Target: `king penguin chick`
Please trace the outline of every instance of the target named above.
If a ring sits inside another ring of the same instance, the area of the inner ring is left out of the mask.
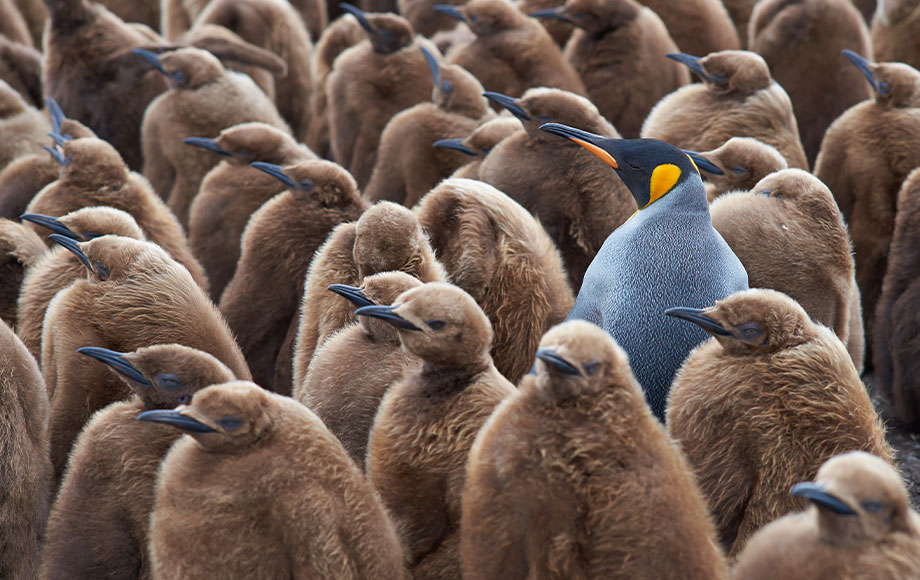
[[[514,384],[533,366],[535,352],[543,333],[566,317],[574,301],[560,254],[540,223],[528,211],[506,195],[489,185],[474,180],[450,179],[443,182],[422,199],[415,211],[423,228],[430,233],[431,244],[453,283],[468,292],[488,316],[494,332],[491,355],[498,371]]]
[[[207,273],[211,297],[216,303],[231,279],[240,256],[242,234],[252,214],[274,196],[284,191],[284,186],[275,178],[250,166],[255,161],[285,166],[311,159],[318,159],[314,153],[296,141],[285,131],[261,122],[251,122],[233,126],[223,130],[216,138],[191,137],[184,140],[187,145],[202,148],[222,157],[223,161],[207,173],[189,208],[189,244]]]
[[[368,445],[367,464],[368,476],[402,533],[414,579],[460,579],[461,500],[469,451],[478,432],[498,404],[515,392],[514,386],[497,371],[489,354],[493,334],[488,319],[470,295],[457,287],[441,283],[430,283],[403,293],[392,305],[367,306],[357,309],[356,314],[381,318],[396,327],[404,351],[422,360],[385,393],[375,420]]]
[[[460,138],[443,139],[434,143],[433,146],[451,148],[464,153],[474,159],[457,169],[450,177],[461,178],[478,179],[480,165],[484,159],[493,148],[506,137],[510,136],[521,129],[521,122],[513,116],[499,116],[482,124],[464,139]]]
[[[46,134],[52,129],[47,118],[39,111],[26,102],[22,96],[0,77],[0,172],[19,156],[40,153],[43,145],[47,139]]]
[[[367,206],[350,175],[338,165],[329,161],[307,160],[293,166],[283,167],[261,162],[252,163],[254,167],[278,179],[287,189],[264,204],[250,219],[242,237],[239,263],[221,298],[220,309],[237,338],[252,371],[254,382],[290,395],[294,339],[298,325],[297,314],[298,300],[303,294],[304,279],[312,257],[336,225],[357,219]],[[273,384],[277,360],[285,360],[286,377],[278,385]],[[270,284],[271,291],[266,291],[266,283]]]
[[[57,245],[49,251],[44,253],[27,272],[22,282],[18,300],[17,334],[36,359],[40,361],[43,323],[48,306],[57,293],[71,285],[74,281],[86,276],[86,269],[77,256],[62,246]],[[145,236],[131,215],[123,211],[108,207],[90,206],[69,213],[59,218],[37,214],[22,214],[21,219],[41,225],[51,231],[82,243],[103,235],[114,235],[144,240]]]
[[[814,163],[826,130],[837,117],[850,107],[873,96],[871,88],[859,80],[860,72],[839,58],[840,50],[851,49],[860,54],[872,54],[868,28],[862,16],[850,0],[803,0],[792,3],[782,0],[766,0],[757,4],[751,16],[749,34],[749,49],[761,55],[768,65],[775,81],[783,87],[791,100],[797,121],[802,143],[809,163]]]
[[[663,420],[668,393],[674,374],[689,352],[707,336],[701,330],[690,328],[664,316],[664,310],[678,303],[692,303],[704,306],[748,287],[747,274],[742,264],[712,225],[705,189],[696,166],[687,154],[674,146],[651,139],[631,140],[611,139],[551,122],[541,129],[572,140],[595,154],[616,171],[617,175],[629,189],[640,209],[633,217],[610,234],[585,273],[584,281],[568,318],[588,320],[606,330],[629,355],[630,363],[654,415]]]
[[[807,511],[791,514],[772,522],[752,538],[733,570],[732,577],[738,580],[764,580],[781,578],[791,580],[872,580],[876,579],[907,580],[915,578],[920,566],[920,515],[910,506],[905,485],[897,471],[882,459],[863,452],[855,451],[832,457],[822,465],[813,482],[799,483],[792,487],[791,493],[812,503]]]
[[[889,247],[894,226],[897,192],[909,173],[920,164],[920,142],[915,138],[920,130],[920,71],[901,63],[873,63],[848,50],[844,55],[864,73],[875,91],[875,99],[852,106],[832,124],[825,135],[815,166],[814,174],[830,188],[849,227],[853,242],[857,281],[861,292],[863,309],[868,315],[866,319],[866,340],[872,345],[874,317],[886,268]]]
[[[675,43],[683,51],[693,54],[707,54],[718,51],[740,49],[739,34],[732,22],[723,2],[716,0],[693,0],[685,1],[663,0],[648,0],[643,4],[660,16]]]
[[[508,0],[470,0],[461,6],[437,5],[435,10],[454,17],[467,25],[477,37],[469,43],[451,47],[446,56],[449,63],[459,65],[475,75],[486,90],[517,97],[534,87],[553,87],[581,95],[586,95],[585,86],[578,74],[565,59],[560,49],[543,26],[534,19],[529,17]]]
[[[327,291],[329,284],[361,285],[366,277],[382,272],[401,271],[423,282],[447,281],[447,274],[437,259],[426,234],[414,213],[402,206],[391,202],[379,202],[364,212],[356,222],[338,225],[316,253],[307,273],[300,311],[299,327],[296,339],[293,366],[295,387],[302,383],[313,354],[333,333],[353,320],[354,305]]]
[[[48,417],[49,406],[45,383],[36,361],[6,323],[0,320],[0,368],[4,369],[0,377],[0,427],[4,431],[0,442],[0,486],[4,496],[0,506],[0,518],[4,523],[0,545],[0,578],[38,578],[40,558],[52,493],[52,469],[49,459]]]
[[[857,372],[863,368],[864,346],[863,327],[858,290],[848,231],[830,190],[814,176],[800,169],[786,169],[764,178],[748,192],[739,192],[720,197],[710,208],[713,224],[744,265],[752,288],[769,288],[786,294],[799,303],[813,321],[829,327],[846,346]]]
[[[303,381],[295,387],[294,397],[313,411],[342,443],[351,458],[363,469],[369,436],[381,398],[392,384],[400,380],[416,359],[400,348],[399,336],[393,326],[378,318],[362,316],[358,320],[335,333],[318,351],[310,363]],[[422,284],[418,279],[403,272],[384,272],[365,278],[362,282],[362,288],[339,284],[330,285],[328,290],[346,299],[355,307],[391,304],[401,293]]]
[[[211,355],[182,345],[168,344],[141,348],[130,354],[93,347],[80,349],[81,354],[97,359],[117,373],[133,394],[130,399],[112,404],[94,415],[76,441],[58,496],[51,511],[44,551],[42,579],[151,578],[147,545],[150,514],[153,510],[156,476],[161,461],[181,433],[171,427],[135,420],[139,413],[155,409],[171,409],[190,400],[193,394],[204,387],[234,380],[233,372]]]
[[[0,79],[4,80],[33,106],[42,107],[41,66],[42,54],[31,46],[16,42],[0,34]],[[40,1],[38,4],[43,7]]]
[[[109,206],[130,213],[149,240],[159,245],[186,268],[200,287],[206,289],[208,284],[205,272],[192,253],[181,225],[163,201],[151,188],[149,182],[137,173],[129,171],[119,154],[109,143],[97,138],[77,138],[63,143],[59,159],[61,163],[59,179],[41,190],[27,207],[26,212],[59,217],[83,207],[94,206]]]
[[[424,47],[420,47],[431,69],[435,87],[432,94],[432,102],[418,104],[399,113],[390,120],[381,136],[375,167],[363,196],[370,201],[391,200],[411,208],[428,192],[467,161],[467,156],[453,150],[434,147],[436,141],[458,134],[466,134],[494,116],[478,80],[460,66],[439,63],[436,57]]]
[[[73,441],[93,412],[113,402],[126,398],[129,392],[122,382],[95,362],[77,353],[77,349],[86,346],[121,349],[127,351],[154,344],[179,343],[210,353],[229,367],[235,376],[248,379],[250,375],[243,355],[218,310],[194,282],[186,269],[153,243],[115,236],[103,236],[84,243],[52,233],[53,240],[74,253],[87,268],[88,275],[57,294],[48,307],[42,337],[42,367],[51,399],[50,433],[51,437],[51,457],[58,479],[63,471]]]
[[[773,146],[784,156],[789,166],[808,170],[808,166],[790,99],[781,86],[773,80],[766,62],[756,53],[745,51],[722,51],[700,58],[681,53],[672,53],[670,57],[687,65],[702,78],[703,82],[690,84],[663,98],[651,111],[643,124],[641,137],[661,140],[683,148],[699,151],[714,149],[733,137],[751,137]]]
[[[813,477],[821,463],[837,453],[858,448],[891,460],[893,454],[884,437],[884,428],[843,344],[830,329],[812,322],[801,306],[784,294],[772,290],[754,289],[732,295],[708,308],[671,308],[667,315],[690,322],[714,336],[690,353],[674,380],[667,413],[668,432],[677,441],[693,467],[714,518],[721,541],[732,558],[739,553],[753,533],[777,517],[799,508],[803,503],[787,494],[793,483]]]
[[[712,202],[725,193],[733,191],[746,191],[751,189],[762,179],[774,172],[787,168],[787,160],[772,146],[750,137],[733,137],[715,149],[695,155],[704,158],[710,165],[698,164],[706,187],[708,201]]]
[[[0,219],[0,319],[15,328],[18,315],[18,308],[17,304],[23,282],[29,270],[37,264],[46,252],[47,248],[39,236],[32,230],[19,223],[6,219]]]
[[[348,169],[362,189],[368,184],[375,166],[380,138],[389,120],[402,110],[430,99],[433,87],[431,73],[408,21],[399,15],[365,13],[350,5],[344,5],[358,20],[369,38],[346,50],[336,58],[326,83],[326,92],[332,154],[332,159]],[[433,54],[438,49],[423,39],[421,43]]]
[[[519,119],[524,129],[501,141],[481,162],[478,178],[505,193],[535,215],[560,250],[572,289],[576,292],[580,289],[584,273],[609,234],[636,212],[636,205],[628,189],[620,181],[612,179],[604,163],[574,144],[541,131],[537,128],[546,121],[561,122],[582,127],[608,138],[619,138],[616,129],[606,121],[588,99],[557,89],[538,88],[530,90],[519,100],[495,93],[486,94],[490,99],[501,104]]]
[[[545,334],[537,351],[536,375],[525,376],[518,391],[499,406],[479,433],[471,451],[462,501],[463,511],[461,549],[464,578],[471,580],[493,578],[676,579],[712,580],[727,577],[726,563],[717,542],[714,526],[687,462],[649,411],[624,352],[603,330],[583,321],[571,321],[555,327]]]
[[[172,410],[146,411],[138,419],[171,424],[189,435],[178,440],[163,461],[157,482],[155,506],[151,519],[149,544],[154,578],[214,579],[214,577],[264,579],[285,578],[332,578],[348,580],[371,578],[407,580],[403,550],[396,529],[358,467],[349,459],[341,444],[312,412],[292,399],[272,394],[251,383],[239,381],[209,387],[195,394],[191,403]]]
[[[567,21],[578,27],[565,47],[565,57],[584,81],[588,96],[603,116],[611,122],[625,138],[638,138],[643,121],[659,99],[691,82],[687,68],[666,58],[665,54],[676,52],[677,47],[660,18],[650,9],[633,0],[569,0],[563,7],[531,13],[531,16]]]
[[[920,27],[917,17],[917,4],[912,0],[878,0],[877,8],[871,20],[871,43],[873,56],[879,62],[900,62],[916,68],[920,67],[920,50],[916,42],[917,34]]]
[[[920,265],[920,169],[914,169],[904,182],[898,194],[896,219],[890,247],[890,256],[878,304],[873,349],[874,372],[873,383],[891,398],[893,414],[905,425],[915,431],[920,430],[920,374],[916,363],[920,360],[920,346],[916,339],[918,332],[917,307],[920,302],[920,283],[917,278]]]
[[[182,141],[189,137],[216,137],[223,128],[245,122],[263,122],[285,131],[290,131],[270,100],[248,76],[226,70],[218,59],[206,51],[194,48],[185,48],[159,55],[139,51],[138,56],[148,60],[169,79],[171,88],[151,102],[144,115],[142,130],[142,149],[144,157],[144,174],[183,225],[187,227],[189,207],[205,175],[220,160],[207,151],[187,147]]]

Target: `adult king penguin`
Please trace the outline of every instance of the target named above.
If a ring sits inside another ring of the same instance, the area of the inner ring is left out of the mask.
[[[610,165],[635,197],[639,210],[635,215],[609,235],[585,273],[584,281],[567,319],[583,319],[602,327],[624,348],[653,413],[663,421],[668,392],[675,373],[691,349],[708,337],[702,330],[682,328],[664,315],[664,310],[686,299],[702,305],[748,288],[747,274],[742,264],[712,225],[705,188],[696,165],[689,155],[677,147],[652,139],[611,139],[555,123],[547,123],[541,129],[568,138],[589,150]]]

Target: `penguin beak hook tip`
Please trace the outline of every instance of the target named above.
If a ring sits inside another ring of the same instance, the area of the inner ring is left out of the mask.
[[[473,157],[478,156],[478,153],[465,146],[462,139],[442,139],[433,143],[433,147],[452,149]]]
[[[332,284],[327,287],[327,289],[347,299],[358,307],[373,306],[376,304],[364,294],[362,288],[341,284]]]
[[[212,151],[220,155],[228,157],[232,157],[233,155],[222,148],[218,145],[216,140],[212,138],[194,137],[188,137],[182,141],[185,144],[202,148]]]
[[[805,482],[794,485],[790,492],[793,495],[804,498],[839,515],[846,516],[853,516],[858,515],[856,511],[851,508],[841,500],[826,492],[824,486],[817,483]]]
[[[253,168],[255,168],[274,177],[283,183],[289,188],[296,189],[297,185],[294,181],[283,172],[283,168],[280,166],[264,162],[254,162],[250,164]]]
[[[152,410],[143,412],[136,417],[138,420],[168,424],[176,427],[185,431],[197,433],[212,433],[217,432],[216,429],[202,423],[194,418],[184,415],[178,410],[161,410]]]
[[[392,311],[398,306],[394,305],[374,305],[358,308],[355,312],[356,315],[369,316],[379,318],[401,329],[417,331],[422,330],[415,325]]]
[[[153,387],[153,384],[137,369],[126,360],[126,354],[99,347],[81,347],[76,352],[95,359],[105,364],[127,378],[140,385],[146,387]]]
[[[84,265],[89,271],[94,271],[89,259],[84,253],[75,240],[65,236],[57,234],[50,234],[49,239],[62,246],[74,254]]]
[[[55,233],[66,237],[73,240],[82,241],[83,238],[68,228],[55,217],[34,213],[25,213],[19,216],[19,219],[31,222],[51,230]]]
[[[532,120],[528,113],[521,108],[517,99],[508,96],[500,93],[488,91],[483,93],[483,94],[488,100],[501,106],[510,112],[519,119],[525,122],[529,122]]]
[[[681,307],[667,309],[664,313],[665,315],[685,320],[693,323],[699,326],[705,331],[713,335],[720,336],[731,336],[731,333],[721,325],[705,314],[705,309]]]
[[[582,376],[582,372],[554,350],[550,348],[541,348],[537,350],[536,357],[543,361],[550,366],[559,372],[565,375],[576,376]]]
[[[850,50],[846,49],[842,51],[843,56],[847,59],[863,73],[874,90],[878,91],[878,84],[871,67],[871,62],[857,53]]]

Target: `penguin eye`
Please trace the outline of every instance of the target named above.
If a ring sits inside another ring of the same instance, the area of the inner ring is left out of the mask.
[[[446,326],[446,322],[442,320],[435,319],[435,320],[426,321],[426,323],[431,329],[436,330],[441,330]]]
[[[583,366],[584,370],[587,375],[592,375],[596,373],[600,366],[600,363],[597,361],[592,361]]]
[[[300,189],[305,190],[303,191],[308,191],[312,190],[315,185],[315,184],[312,180],[306,179],[304,180],[299,182]]]
[[[742,339],[746,341],[750,341],[760,337],[763,331],[758,323],[754,322],[750,322],[739,326],[737,329],[739,332]]]
[[[102,280],[106,280],[109,275],[109,271],[106,267],[99,263],[95,263],[94,268],[98,276]]]
[[[441,83],[441,91],[446,94],[450,94],[453,92],[453,88],[452,84],[448,81],[445,81]]]
[[[747,172],[747,170],[742,166],[737,166],[729,169],[731,171],[736,174],[743,174]]]
[[[640,170],[642,169],[641,166],[631,162],[627,161],[627,165],[633,169],[636,170]]]
[[[490,147],[488,148],[482,148],[481,151],[483,155],[484,155],[490,152],[492,148]]]
[[[226,431],[231,431],[235,430],[241,426],[242,422],[240,419],[234,416],[225,416],[217,421],[218,425]]]
[[[186,81],[186,75],[181,71],[174,71],[168,75],[179,84],[184,84]]]
[[[192,397],[191,396],[186,394],[181,396],[177,399],[178,404],[181,405],[186,405],[190,402]]]
[[[185,386],[183,381],[176,375],[172,373],[165,373],[154,376],[154,380],[158,386],[166,390],[176,390]]]
[[[880,512],[883,506],[881,502],[877,501],[865,501],[860,504],[866,512],[871,513],[875,513]]]
[[[879,92],[882,96],[886,96],[890,93],[891,89],[890,84],[884,81],[883,81],[879,83]]]
[[[773,193],[772,192],[771,190],[764,190],[757,193],[760,195],[769,196]]]

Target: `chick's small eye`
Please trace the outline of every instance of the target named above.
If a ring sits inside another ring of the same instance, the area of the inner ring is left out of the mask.
[[[240,419],[234,416],[225,416],[217,421],[218,425],[226,431],[231,431],[235,430],[241,426],[242,422]]]
[[[431,329],[436,330],[441,330],[446,326],[446,322],[442,320],[435,319],[435,320],[426,321],[426,323]]]
[[[155,379],[156,384],[161,388],[168,390],[175,390],[183,387],[184,383],[178,376],[172,373],[164,373],[156,376]]]
[[[107,279],[109,275],[109,271],[106,267],[99,263],[95,263],[94,268],[99,278],[103,280]]]
[[[883,81],[879,83],[879,92],[884,96],[888,95],[889,94],[891,89],[890,84],[884,81]]]
[[[600,366],[600,363],[597,361],[591,361],[584,366],[584,370],[587,375],[592,375],[596,373]]]
[[[729,169],[734,173],[737,174],[743,174],[747,172],[746,168],[740,165]]]
[[[178,404],[181,405],[185,405],[191,402],[191,396],[189,395],[181,395],[177,400]]]
[[[881,502],[877,501],[866,501],[861,503],[861,505],[866,512],[871,513],[876,513],[880,511],[883,507]]]
[[[451,94],[453,91],[453,85],[449,81],[445,81],[441,83],[441,91],[446,94]]]
[[[758,337],[762,334],[762,330],[758,324],[754,322],[750,322],[739,326],[738,330],[742,339],[749,340],[754,339]]]

